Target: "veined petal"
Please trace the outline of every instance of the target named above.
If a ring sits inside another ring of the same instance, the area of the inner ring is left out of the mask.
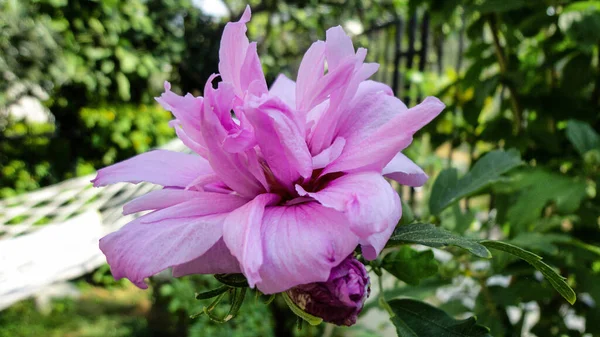
[[[355,146],[347,146],[346,149],[339,158],[323,170],[322,175],[333,172],[347,172],[370,171],[381,172],[387,163],[389,163],[396,154],[409,145],[412,141],[412,136],[420,129],[434,118],[443,110],[445,106],[439,99],[432,97],[427,97],[422,103],[397,115],[379,128],[368,137]],[[381,106],[399,106],[399,100],[394,97],[384,95],[380,97],[380,101]]]
[[[176,119],[169,122],[169,126],[170,126],[175,130],[177,137],[181,140],[184,145],[195,152],[204,158],[208,157],[207,150],[203,144],[204,142],[198,130],[198,134],[197,134],[200,140],[195,140],[190,137],[185,131],[182,124],[179,120]]]
[[[226,213],[230,212],[242,206],[249,200],[233,194],[226,194],[210,192],[199,192],[194,195],[194,198],[154,212],[143,217],[142,223],[158,222],[170,219],[183,218],[193,218],[211,214]]]
[[[381,232],[388,228],[397,224],[400,218],[398,203],[399,198],[398,194],[380,174],[375,172],[364,172],[366,173],[347,174],[332,181],[324,188],[316,192],[307,192],[297,185],[297,192],[302,196],[307,195],[315,199],[325,207],[329,207],[346,214],[352,231],[361,238],[365,238],[375,233]]]
[[[240,264],[243,272],[247,279],[250,287],[255,287],[253,286],[262,279],[258,272],[263,262],[263,249],[261,241],[261,229],[265,207],[279,201],[280,197],[275,194],[263,194],[258,196],[243,206],[230,213],[225,220],[224,225],[224,240],[232,255],[236,257]]]
[[[296,109],[296,98],[295,94],[296,90],[296,83],[290,79],[285,76],[284,74],[280,74],[273,83],[270,89],[269,93],[273,96],[277,97],[285,103],[291,109]]]
[[[301,177],[310,177],[312,173],[312,158],[305,141],[305,132],[304,127],[292,113],[285,104],[275,97],[268,97],[264,100],[249,101],[245,109],[247,117],[254,126],[255,130],[255,135],[263,156],[274,176],[285,186],[292,190],[295,182]]]
[[[166,208],[192,199],[202,192],[200,192],[182,189],[173,189],[167,188],[165,189],[152,191],[144,195],[134,199],[123,206],[123,214],[125,215],[148,210],[156,210]]]
[[[358,243],[358,239],[349,229],[346,224],[347,220],[344,215],[330,208],[324,207],[315,202],[310,202],[289,206],[277,206],[267,208],[264,213],[262,229],[262,246],[264,254],[264,261],[260,270],[261,281],[257,283],[257,288],[266,294],[278,293],[300,284],[327,281],[332,268],[336,266],[352,252]]]
[[[236,258],[232,255],[222,239],[219,239],[209,250],[199,257],[188,262],[173,267],[172,271],[173,277],[178,277],[195,274],[207,274],[230,273],[240,273],[241,271],[239,264]]]
[[[119,182],[128,182],[136,184],[142,182],[148,182],[164,186],[185,187],[197,177],[201,175],[212,174],[213,171],[207,160],[199,156],[164,150],[155,150],[141,154],[129,159],[99,170],[95,179],[92,181],[95,187],[104,186]]]
[[[428,178],[427,174],[416,164],[402,153],[398,153],[383,169],[382,174],[386,177],[394,180],[400,183],[400,184],[415,187],[419,187],[424,185]]]
[[[171,219],[163,220],[160,224],[154,223],[144,223],[144,216],[134,220],[117,231],[106,236],[100,240],[100,248],[105,255],[115,279],[127,278],[137,286],[143,289],[147,288],[144,279],[170,267],[187,263],[202,255],[212,247],[222,237],[222,227],[226,214],[218,214],[195,218]]]

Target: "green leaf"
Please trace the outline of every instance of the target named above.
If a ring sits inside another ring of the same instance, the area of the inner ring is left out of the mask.
[[[484,258],[491,258],[492,256],[488,249],[476,241],[459,236],[430,224],[420,224],[403,225],[396,228],[387,245],[389,247],[396,246],[407,243],[419,244],[431,247],[441,247],[450,245],[459,247],[467,250],[477,256]]]
[[[389,253],[383,258],[382,267],[397,278],[408,284],[417,285],[421,280],[437,273],[438,269],[438,264],[434,257],[434,253],[430,250],[418,252],[407,246],[402,246],[399,250]]]
[[[118,91],[120,96],[124,101],[128,101],[130,98],[130,83],[128,79],[123,73],[119,72],[118,72],[116,76],[117,85],[118,87]]]
[[[509,184],[518,188],[520,192],[506,214],[508,220],[517,230],[528,231],[534,229],[536,222],[539,218],[545,206],[550,202],[554,202],[559,213],[566,214],[572,213],[578,209],[582,201],[587,195],[585,182],[558,174],[547,172],[542,169],[534,169],[520,172],[514,176],[514,180]]]
[[[576,120],[569,120],[567,125],[566,132],[567,137],[569,140],[580,154],[583,155],[590,150],[600,148],[600,137],[598,134],[588,123]]]
[[[448,169],[444,170],[440,173],[433,186],[429,203],[429,207],[432,214],[439,214],[442,210],[461,199],[474,194],[496,182],[502,179],[502,175],[514,168],[522,164],[518,151],[514,150],[504,151],[496,150],[488,153],[482,157],[464,177],[459,180],[457,178],[457,171],[454,169]]]
[[[399,316],[395,315],[391,317],[390,318],[390,319],[396,328],[397,335],[400,337],[419,337]]]
[[[441,310],[423,302],[410,299],[395,299],[388,302],[395,316],[391,318],[393,324],[397,326],[398,335],[402,337],[407,336],[430,337],[492,337],[489,333],[489,329],[483,326],[476,324],[476,317],[471,317],[465,320],[456,320]],[[401,334],[401,331],[407,331],[406,328],[414,334]],[[399,329],[398,321],[404,323]]]
[[[576,295],[572,288],[566,283],[565,279],[549,266],[543,262],[541,257],[535,254],[513,245],[499,241],[489,241],[485,240],[480,242],[487,247],[506,252],[522,259],[530,264],[544,275],[544,276],[550,283],[570,304],[574,304],[576,300]]]

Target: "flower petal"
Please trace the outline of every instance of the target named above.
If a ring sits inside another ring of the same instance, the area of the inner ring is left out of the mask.
[[[295,182],[301,177],[308,178],[312,173],[312,158],[305,141],[305,132],[304,127],[292,113],[284,103],[275,97],[269,97],[264,100],[249,101],[245,107],[246,115],[255,128],[255,135],[263,156],[274,176],[285,186],[292,190]]]
[[[280,197],[275,194],[262,194],[246,204],[230,213],[225,220],[223,228],[224,232],[223,238],[232,255],[236,257],[240,264],[243,272],[247,279],[251,288],[261,279],[258,272],[263,262],[263,250],[261,240],[261,228],[265,207],[279,201]]]
[[[169,82],[164,83],[165,92],[154,99],[165,109],[169,111],[174,115],[178,122],[172,125],[175,129],[179,138],[183,141],[186,146],[202,155],[205,151],[204,141],[200,131],[200,111],[203,106],[203,97],[195,97],[190,94],[184,96],[180,96],[172,92]],[[180,130],[177,126],[180,126]]]
[[[271,95],[277,97],[283,101],[291,109],[296,109],[296,99],[295,95],[296,89],[296,83],[290,79],[285,76],[284,74],[280,74],[273,83],[269,91]]]
[[[213,75],[205,87],[205,106],[201,113],[202,125],[202,132],[208,152],[208,160],[214,171],[226,185],[243,196],[252,197],[265,191],[262,183],[249,168],[258,167],[258,163],[248,163],[257,159],[254,147],[243,152],[229,152],[224,149],[223,143],[227,136],[229,131],[237,132],[240,127],[232,120],[230,112],[233,107],[232,85],[223,82],[219,83],[219,88],[213,89],[211,82]],[[249,139],[239,139],[246,144]],[[231,142],[235,142],[234,138],[229,138]],[[235,146],[229,144],[230,148]]]
[[[195,274],[207,274],[230,273],[240,273],[241,271],[239,264],[236,258],[232,255],[222,239],[219,239],[209,250],[199,257],[188,262],[173,267],[172,273],[174,277],[178,277]]]
[[[240,79],[240,83],[242,91],[249,90],[252,86],[252,93],[257,96],[268,92],[268,89],[258,54],[257,53],[257,42],[251,42],[247,48],[244,62],[241,69]]]
[[[191,182],[201,175],[213,174],[213,171],[207,160],[199,156],[164,150],[155,150],[141,154],[129,159],[99,170],[95,179],[92,181],[95,187],[104,186],[119,182],[128,182],[136,184],[142,182],[148,182],[164,186],[186,187]]]
[[[250,21],[251,15],[251,11],[249,6],[247,6],[241,18],[238,22],[231,22],[227,23],[224,29],[219,50],[219,72],[224,82],[228,82],[232,84],[236,95],[239,97],[243,97],[241,82],[241,75],[242,67],[246,58],[246,55],[249,44],[248,38],[246,36],[246,23]]]
[[[173,206],[156,211],[143,217],[142,222],[146,223],[163,221],[168,219],[187,218],[203,216],[211,214],[226,213],[230,212],[246,204],[248,200],[237,195],[231,194],[226,194],[210,192],[201,192],[195,194],[193,198]]]
[[[398,153],[383,169],[382,174],[386,177],[394,180],[400,183],[400,184],[415,187],[419,187],[424,185],[428,178],[427,174],[416,164],[402,153]]]
[[[298,70],[295,95],[297,104],[296,109],[306,111],[310,110],[308,104],[310,91],[321,79],[324,75],[325,53],[325,42],[321,41],[316,41],[309,48],[303,57]]]
[[[346,142],[343,137],[337,137],[334,141],[331,146],[327,148],[317,155],[312,158],[313,165],[313,169],[320,169],[325,167],[340,156],[345,146]]]
[[[327,186],[316,192],[306,192],[298,185],[297,190],[301,196],[308,195],[316,200],[324,206],[329,207],[346,214],[352,231],[361,238],[366,238],[372,234],[381,232],[388,228],[397,224],[400,218],[400,211],[398,205],[399,195],[380,174],[375,172],[365,172],[367,173],[348,174],[331,181]]]
[[[123,214],[126,215],[148,210],[155,210],[170,207],[194,198],[194,197],[203,192],[180,189],[172,189],[168,188],[166,189],[152,191],[144,195],[134,199],[123,206]]]
[[[264,213],[262,228],[262,246],[264,254],[264,261],[260,270],[261,281],[257,283],[257,288],[266,294],[277,293],[298,285],[315,282],[323,282],[327,280],[332,268],[336,266],[354,250],[358,242],[357,238],[346,225],[347,220],[344,215],[330,208],[324,207],[315,202],[310,202],[291,206],[279,206],[267,208]]]
[[[329,28],[326,32],[326,55],[328,67],[331,69],[335,68],[341,63],[343,59],[354,55],[355,53],[354,47],[351,39],[344,31],[341,26],[334,26],[336,27]]]
[[[212,247],[222,237],[222,225],[226,214],[217,214],[197,218],[167,219],[158,224],[154,223],[149,224],[143,222],[145,217],[141,217],[131,222],[119,230],[108,235],[100,240],[100,248],[105,255],[115,279],[127,278],[137,286],[143,289],[147,288],[144,279],[170,267],[183,264],[193,260],[202,255]]]
[[[339,158],[323,170],[322,175],[333,172],[382,171],[386,164],[390,162],[396,154],[409,145],[412,141],[412,137],[415,133],[439,114],[446,107],[440,100],[434,97],[427,97],[422,103],[395,116],[358,144],[354,146],[348,146]],[[403,104],[397,98],[385,95],[381,95],[379,101],[380,108],[399,109]]]

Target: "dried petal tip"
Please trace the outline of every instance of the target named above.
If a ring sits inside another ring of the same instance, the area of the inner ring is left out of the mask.
[[[369,277],[364,265],[352,256],[349,256],[336,267],[332,269],[328,281],[301,285],[288,290],[287,293],[297,306],[310,314],[321,318],[325,321],[338,325],[343,325],[350,326],[356,323],[357,318],[370,292],[370,287]]]

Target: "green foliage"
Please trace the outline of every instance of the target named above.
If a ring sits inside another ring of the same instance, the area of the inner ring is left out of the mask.
[[[476,319],[472,317],[465,320],[457,320],[448,315],[444,312],[426,303],[410,299],[396,299],[389,302],[394,315],[391,319],[397,329],[398,337],[437,337],[442,336],[455,337],[491,337],[488,329],[476,323]]]
[[[407,243],[411,243],[424,245],[432,247],[441,247],[449,245],[456,246],[467,250],[471,253],[479,257],[486,258],[491,258],[491,253],[483,246],[474,240],[467,239],[430,224],[422,224],[418,224],[402,225],[397,227],[388,242],[388,247],[394,246]]]
[[[434,258],[433,252],[431,250],[421,251],[417,251],[407,246],[402,246],[399,249],[384,256],[381,267],[400,280],[412,285],[417,285],[421,280],[437,273],[438,269],[438,263]]]
[[[512,150],[507,152],[501,151],[492,151],[481,158],[466,175],[459,180],[455,169],[448,169],[444,170],[440,173],[433,186],[429,203],[430,210],[432,214],[438,214],[444,209],[453,203],[463,198],[473,195],[494,183],[498,182],[502,179],[502,175],[514,168],[522,164],[518,151]]]

